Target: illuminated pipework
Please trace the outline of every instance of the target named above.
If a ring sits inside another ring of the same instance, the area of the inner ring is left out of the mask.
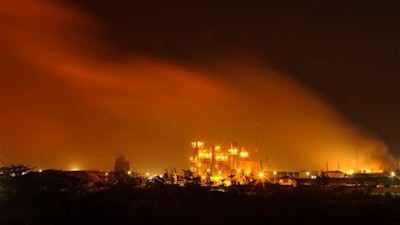
[[[212,153],[207,151],[208,150],[201,150],[203,151],[199,151],[198,154],[198,158],[201,159],[211,159],[212,157]]]
[[[216,156],[216,161],[228,161],[228,155],[227,155],[223,153],[218,153]]]
[[[238,153],[238,149],[236,148],[232,148],[228,149],[228,151],[229,155],[237,155]]]
[[[191,143],[193,148],[203,148],[204,144],[204,143],[200,141],[196,141]]]
[[[231,145],[229,149],[228,150],[228,166],[231,174],[237,173],[236,172],[237,168],[238,170],[239,164],[239,158],[238,154],[239,152],[237,146],[237,142],[231,142]]]
[[[219,182],[224,182],[221,180],[229,180],[228,177],[232,175],[236,175],[237,179],[241,179],[242,170],[247,176],[253,169],[251,162],[249,160],[249,152],[244,148],[239,149],[236,142],[232,142],[230,148],[225,150],[219,145],[214,145],[206,148],[204,143],[200,141],[195,141],[190,143],[193,150],[193,154],[190,158],[191,165],[190,169],[195,175],[199,176],[203,179],[210,179]],[[243,170],[238,169],[243,167]]]

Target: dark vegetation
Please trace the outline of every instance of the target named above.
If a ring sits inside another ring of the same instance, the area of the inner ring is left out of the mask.
[[[389,193],[382,195],[373,195],[366,189],[358,189],[340,188],[328,189],[317,186],[283,187],[270,184],[261,184],[224,187],[204,187],[192,184],[184,187],[171,184],[143,186],[136,179],[128,180],[124,177],[118,177],[122,182],[118,182],[106,187],[99,184],[89,185],[81,179],[66,176],[62,171],[51,170],[40,173],[36,172],[7,176],[3,173],[1,177],[0,202],[0,224],[17,225],[90,224],[105,224],[109,225],[132,224],[292,224],[400,224],[400,198]]]

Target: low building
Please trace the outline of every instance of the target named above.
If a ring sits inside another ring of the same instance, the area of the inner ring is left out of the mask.
[[[334,171],[324,171],[322,172],[322,176],[330,178],[345,178],[345,173],[340,171],[336,171],[336,170]]]

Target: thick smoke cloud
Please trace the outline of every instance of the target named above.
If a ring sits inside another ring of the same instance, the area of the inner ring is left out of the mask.
[[[392,160],[383,142],[370,131],[346,120],[326,103],[320,95],[308,87],[284,74],[267,68],[255,58],[239,55],[192,67],[180,62],[153,58],[137,53],[116,57],[119,53],[106,38],[107,30],[93,18],[71,8],[44,1],[26,1],[22,4],[12,1],[4,1],[1,5],[5,20],[4,34],[1,38],[2,45],[1,59],[5,64],[5,76],[2,83],[2,133],[3,139],[1,157],[7,162],[19,162],[43,168],[57,168],[112,169],[115,152],[125,152],[133,167],[140,171],[160,171],[168,167],[186,168],[191,151],[189,143],[197,138],[205,141],[207,145],[219,144],[227,148],[231,141],[237,141],[239,145],[250,149],[253,159],[262,160],[267,169],[285,169],[289,170],[337,168],[344,169],[380,169]]]

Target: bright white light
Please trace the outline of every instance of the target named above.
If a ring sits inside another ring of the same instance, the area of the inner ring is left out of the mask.
[[[352,169],[350,169],[347,174],[349,175],[353,175],[354,174],[354,170]]]

